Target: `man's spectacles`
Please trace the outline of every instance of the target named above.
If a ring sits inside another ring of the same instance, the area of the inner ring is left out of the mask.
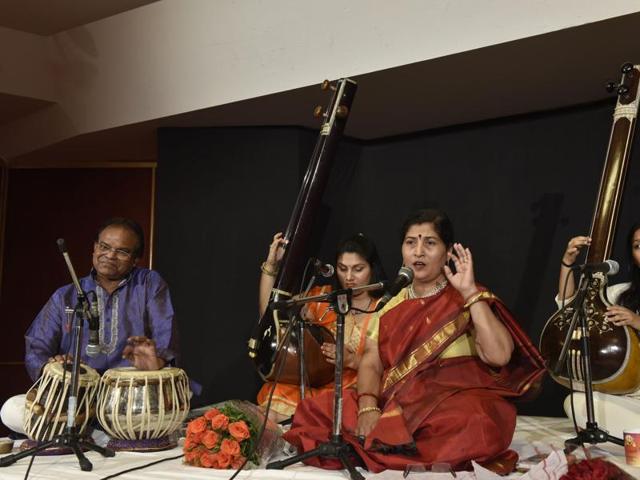
[[[127,260],[132,257],[133,253],[127,249],[115,248],[104,242],[98,241],[96,245],[99,252],[102,253],[114,252],[117,258],[121,260]]]

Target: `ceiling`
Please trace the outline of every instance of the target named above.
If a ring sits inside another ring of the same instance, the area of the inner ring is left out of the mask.
[[[608,80],[620,80],[620,66],[625,62],[640,63],[640,43],[637,38],[640,27],[640,12],[574,28],[354,77],[359,86],[346,130],[347,136],[366,141],[420,131],[584,104],[599,101],[609,97],[604,87]],[[318,121],[311,114],[315,105],[328,103],[328,95],[313,86],[257,98],[80,136],[12,160],[12,163],[38,164],[44,161],[79,161],[89,158],[102,161],[131,161],[152,160],[156,158],[156,129],[160,127],[258,126],[293,125],[318,129]]]
[[[50,35],[102,19],[152,3],[158,0],[0,0],[0,26],[12,29],[40,35]]]

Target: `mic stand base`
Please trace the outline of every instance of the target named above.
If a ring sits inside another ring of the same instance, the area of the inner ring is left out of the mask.
[[[611,435],[607,432],[599,428],[597,422],[587,422],[585,429],[578,431],[576,437],[568,439],[564,442],[565,446],[564,453],[570,453],[580,446],[587,444],[593,444],[610,442],[624,447],[624,441],[621,439]]]
[[[334,458],[339,460],[343,466],[349,473],[351,480],[364,480],[364,476],[359,473],[355,468],[351,459],[355,454],[355,452],[350,444],[344,442],[341,436],[336,438],[335,437],[329,442],[319,444],[317,447],[311,450],[287,459],[270,463],[265,467],[268,469],[282,469],[288,466],[312,457]]]
[[[0,468],[11,465],[22,458],[36,454],[41,451],[51,447],[66,447],[72,450],[78,459],[82,471],[91,471],[93,467],[91,463],[83,453],[83,449],[96,451],[105,457],[111,457],[115,456],[115,452],[107,448],[101,447],[85,440],[81,438],[74,432],[66,432],[55,437],[51,440],[32,448],[15,454],[0,458]]]

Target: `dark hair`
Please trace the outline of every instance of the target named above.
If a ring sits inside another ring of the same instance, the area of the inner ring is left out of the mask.
[[[370,283],[374,283],[382,281],[386,279],[384,269],[376,248],[375,244],[362,233],[359,233],[340,242],[336,250],[336,263],[341,255],[348,253],[354,253],[360,255],[369,265],[371,269],[371,274]],[[378,298],[384,293],[383,289],[369,292],[373,298]],[[338,281],[336,275],[335,279],[336,287]]]
[[[640,308],[640,267],[636,262],[633,256],[633,241],[634,235],[640,228],[640,223],[636,223],[631,228],[628,234],[626,246],[627,245],[630,263],[631,283],[630,287],[622,293],[618,302],[621,305],[637,313]]]
[[[454,241],[454,231],[451,221],[445,212],[437,209],[421,209],[411,213],[405,220],[401,228],[401,242],[403,241],[408,231],[412,226],[427,223],[433,224],[434,228],[442,240],[445,244],[447,248],[451,247]]]
[[[137,237],[137,244],[133,253],[134,258],[139,258],[143,255],[145,246],[144,237],[144,233],[140,225],[133,220],[122,217],[113,217],[102,223],[99,228],[96,235],[96,241],[98,241],[100,234],[107,228],[113,226],[117,226],[128,229],[130,231]]]

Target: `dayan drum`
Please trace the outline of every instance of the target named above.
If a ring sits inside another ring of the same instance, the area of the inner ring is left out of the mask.
[[[183,370],[170,367],[155,371],[141,371],[130,367],[110,369],[104,373],[100,382],[98,395],[97,416],[99,422],[107,434],[114,438],[108,447],[123,450],[157,450],[174,447],[176,442],[168,437],[181,426],[188,413],[190,406],[190,392],[188,378]]]
[[[46,441],[64,432],[67,422],[67,416],[68,398],[71,392],[71,365],[58,362],[50,362],[44,366],[42,375],[28,391],[26,397],[24,424],[25,433],[31,440]],[[84,364],[80,364],[75,424],[79,435],[83,433],[88,423],[95,415],[95,398],[100,377],[94,369]]]

